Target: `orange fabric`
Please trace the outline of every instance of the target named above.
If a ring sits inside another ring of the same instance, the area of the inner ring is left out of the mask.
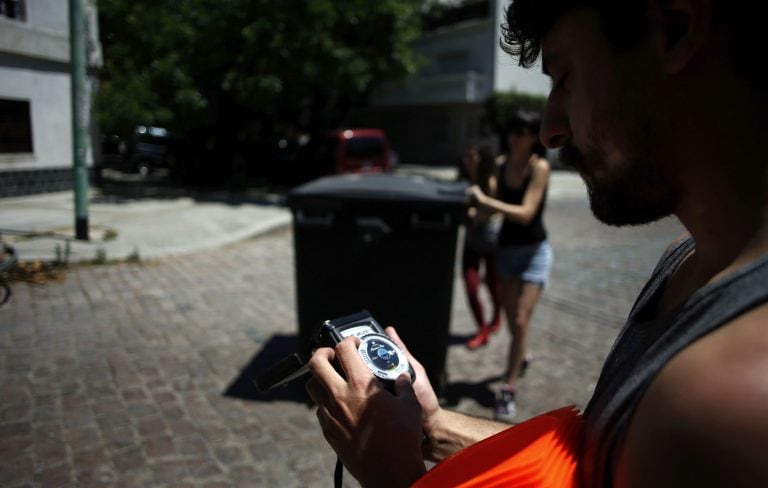
[[[551,411],[514,426],[457,453],[436,465],[414,484],[411,488],[445,488],[449,487],[472,488],[519,487],[542,488],[578,488],[578,475],[577,470],[583,421],[582,417],[572,405]]]

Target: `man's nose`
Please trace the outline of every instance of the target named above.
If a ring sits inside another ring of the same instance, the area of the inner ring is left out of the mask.
[[[563,146],[571,137],[571,131],[569,121],[561,100],[559,100],[550,95],[542,119],[539,137],[544,146],[551,149],[557,149]]]

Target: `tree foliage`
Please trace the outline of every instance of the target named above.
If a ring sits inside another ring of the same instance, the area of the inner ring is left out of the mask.
[[[339,123],[347,107],[367,94],[374,82],[401,77],[416,70],[417,57],[409,46],[419,34],[422,2],[414,0],[239,0],[99,0],[100,27],[105,60],[96,101],[97,114],[103,130],[125,135],[135,124],[159,124],[179,135],[205,134],[208,149],[231,148],[287,126],[303,128]]]
[[[486,115],[490,124],[499,134],[503,136],[505,125],[510,116],[518,109],[533,110],[542,114],[546,105],[547,97],[542,95],[536,95],[509,90],[511,91],[498,92],[494,93],[485,103]]]

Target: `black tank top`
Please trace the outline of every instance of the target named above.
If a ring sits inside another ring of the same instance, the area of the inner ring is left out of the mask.
[[[543,221],[543,214],[547,196],[547,188],[545,191],[541,203],[533,219],[526,225],[518,224],[505,218],[499,236],[499,245],[503,246],[512,245],[525,245],[537,243],[544,241],[547,237],[547,233]],[[500,168],[498,180],[498,198],[506,203],[518,205],[522,204],[523,199],[532,177],[532,172],[527,175],[520,187],[513,188],[506,184],[505,172],[507,163],[503,163]]]
[[[653,319],[646,319],[652,315],[667,280],[682,261],[695,247],[694,241],[689,237],[672,246],[662,257],[648,282],[637,299],[627,321],[604,365],[593,396],[585,411],[585,449],[581,467],[583,486],[611,487],[620,446],[636,408],[650,384],[663,367],[681,350],[731,320],[768,300],[768,255],[763,256],[727,276],[701,288],[670,315]]]

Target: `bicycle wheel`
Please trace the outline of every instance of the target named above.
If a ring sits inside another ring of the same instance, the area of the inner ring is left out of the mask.
[[[11,295],[11,289],[9,285],[4,281],[0,281],[0,308],[10,299]]]
[[[17,264],[17,256],[15,250],[12,246],[0,241],[1,250],[0,255],[0,306],[4,305],[10,298],[11,294],[11,287],[5,280],[5,273]]]

